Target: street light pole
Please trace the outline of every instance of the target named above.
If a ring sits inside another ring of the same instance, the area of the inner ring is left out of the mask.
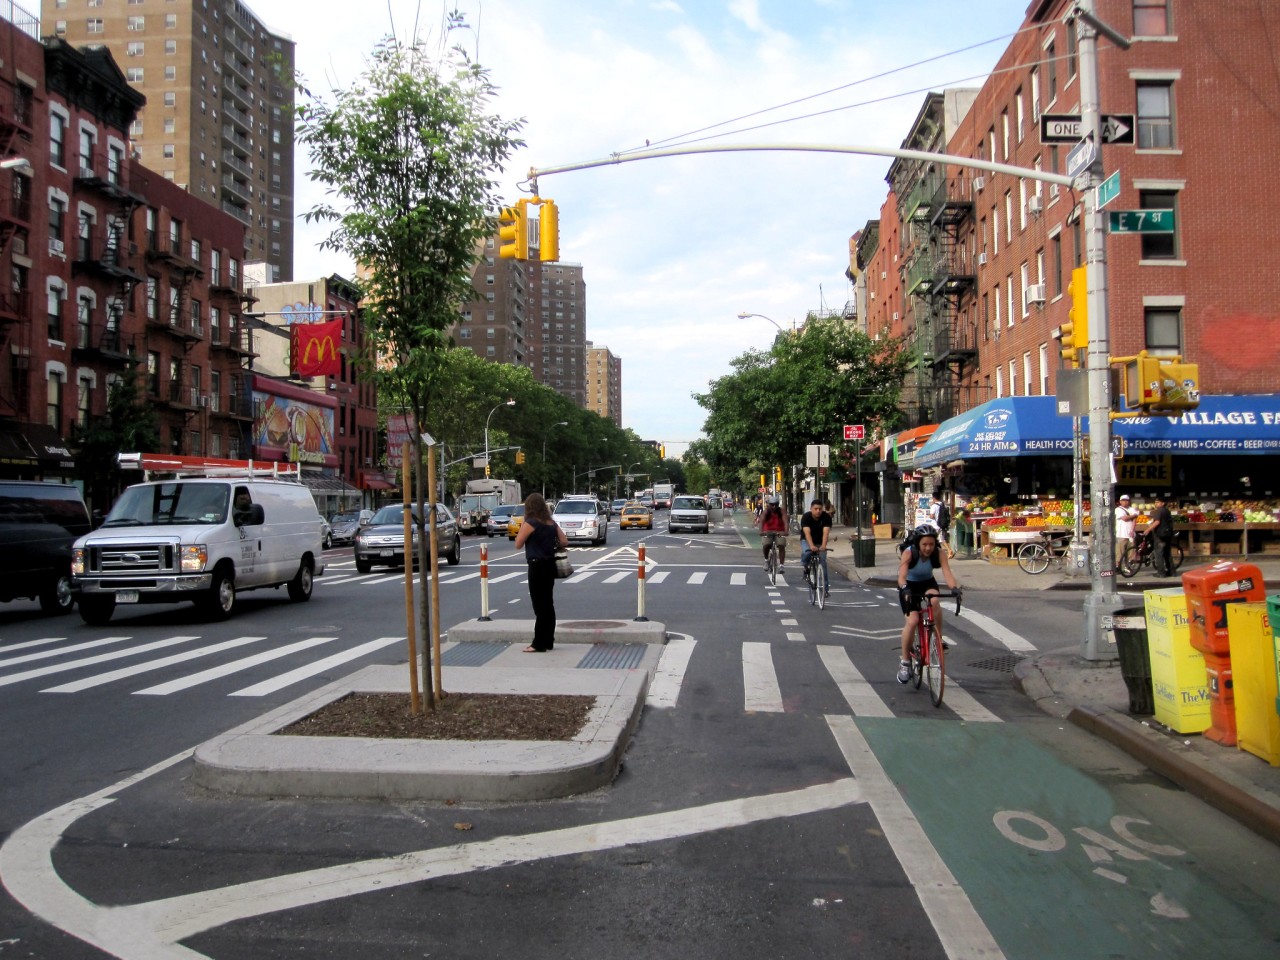
[[[786,333],[782,326],[768,316],[756,313],[742,311],[737,314],[739,319],[747,319],[752,317],[756,317],[764,319],[770,322],[778,329],[780,333]]]
[[[489,478],[489,424],[494,413],[503,406],[515,406],[515,399],[508,399],[508,400],[495,406],[490,412],[486,420],[484,435],[484,444],[485,452],[484,461],[485,477]]]
[[[542,494],[545,499],[546,487],[545,481],[546,479],[546,452],[547,436],[548,431],[544,435],[542,450]],[[567,421],[561,421],[552,425],[552,428],[566,426],[568,425]]]

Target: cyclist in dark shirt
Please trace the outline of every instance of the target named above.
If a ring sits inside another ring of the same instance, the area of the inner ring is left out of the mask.
[[[814,499],[810,505],[810,509],[801,520],[801,530],[802,540],[800,557],[803,571],[807,575],[812,556],[816,554],[820,563],[826,568],[826,553],[832,526],[832,519],[829,513],[824,510],[822,501]],[[829,597],[829,589],[824,593]]]

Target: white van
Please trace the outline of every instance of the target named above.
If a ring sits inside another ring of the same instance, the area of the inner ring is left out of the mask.
[[[323,574],[322,519],[307,487],[299,482],[229,477],[193,478],[148,481],[127,488],[98,529],[76,540],[72,552],[72,579],[83,621],[95,625],[107,624],[118,605],[193,601],[213,619],[224,619],[232,614],[239,591],[285,586],[294,601],[310,600],[314,577]]]

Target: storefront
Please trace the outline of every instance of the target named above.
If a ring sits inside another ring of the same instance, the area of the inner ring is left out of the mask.
[[[11,421],[2,421],[0,425],[0,478],[12,480],[71,480],[75,470],[75,460],[65,442],[55,429],[45,424]]]
[[[920,494],[928,492],[932,479],[919,471],[918,456],[938,427],[935,423],[913,428],[885,438],[880,444],[881,459],[874,465],[879,481],[879,500],[883,512],[878,518],[882,525],[887,523],[897,531],[910,524]]]

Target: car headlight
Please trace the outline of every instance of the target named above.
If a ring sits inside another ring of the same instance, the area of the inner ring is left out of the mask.
[[[198,572],[203,571],[207,563],[208,556],[207,547],[202,545],[185,545],[180,548],[180,567],[183,572]]]
[[[74,548],[72,551],[71,566],[71,572],[73,576],[82,576],[85,571],[85,552],[84,548]]]

